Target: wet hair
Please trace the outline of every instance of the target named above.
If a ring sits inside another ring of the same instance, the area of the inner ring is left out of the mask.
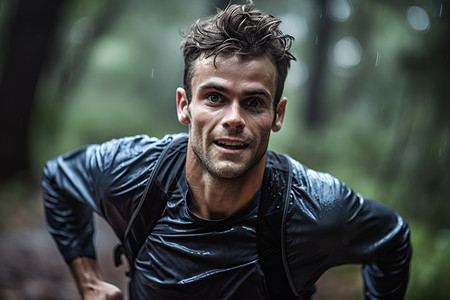
[[[254,9],[251,1],[244,5],[230,5],[224,10],[219,10],[217,14],[211,17],[204,19],[200,19],[195,22],[187,33],[183,34],[184,38],[180,47],[184,57],[184,72],[183,83],[189,103],[192,95],[191,84],[194,72],[194,62],[202,55],[206,58],[213,56],[216,58],[220,55],[231,55],[236,54],[251,57],[256,57],[264,55],[269,55],[277,70],[276,91],[274,101],[275,110],[281,98],[288,69],[289,69],[291,60],[296,60],[294,56],[289,52],[294,37],[282,33],[278,27],[282,20]]]

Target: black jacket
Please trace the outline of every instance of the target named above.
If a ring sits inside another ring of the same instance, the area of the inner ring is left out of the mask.
[[[320,173],[307,168],[295,160],[290,159],[293,169],[293,178],[286,224],[286,239],[285,244],[288,266],[295,288],[299,294],[309,291],[320,276],[331,267],[344,264],[362,264],[366,299],[403,299],[408,280],[411,251],[408,226],[395,211],[377,202],[365,199],[360,195],[355,193],[344,184],[328,174]],[[121,241],[127,225],[144,191],[145,185],[155,165],[156,160],[173,136],[167,136],[160,140],[143,135],[111,141],[100,145],[91,145],[49,161],[43,171],[43,187],[48,229],[55,239],[62,254],[67,262],[79,256],[95,257],[95,252],[92,242],[93,227],[92,210],[105,217]]]

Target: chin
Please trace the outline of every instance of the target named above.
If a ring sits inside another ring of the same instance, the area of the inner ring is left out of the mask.
[[[215,166],[213,171],[212,172],[213,175],[218,178],[225,180],[232,180],[241,178],[248,174],[248,173],[251,168],[240,163],[233,166],[231,165],[235,163],[225,162],[221,162]]]

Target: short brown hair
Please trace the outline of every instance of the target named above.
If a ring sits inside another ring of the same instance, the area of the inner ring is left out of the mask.
[[[205,57],[216,56],[223,54],[235,54],[247,56],[252,56],[269,55],[274,63],[277,71],[276,91],[274,101],[275,110],[281,98],[288,69],[291,61],[296,59],[289,51],[292,43],[293,37],[282,33],[278,27],[282,20],[253,9],[251,2],[244,5],[230,5],[223,11],[219,10],[217,14],[206,19],[201,19],[194,23],[185,35],[180,47],[184,57],[184,72],[183,83],[189,103],[192,95],[191,87],[191,83],[194,71],[193,68],[193,62],[203,53]]]

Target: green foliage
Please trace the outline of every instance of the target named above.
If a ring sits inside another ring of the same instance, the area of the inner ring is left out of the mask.
[[[443,229],[436,231],[428,224],[418,222],[410,223],[412,233],[413,253],[414,257],[411,268],[411,279],[408,291],[407,298],[411,300],[430,299],[448,299],[448,284],[447,280],[450,275],[450,261],[448,258],[450,255],[450,229]]]

